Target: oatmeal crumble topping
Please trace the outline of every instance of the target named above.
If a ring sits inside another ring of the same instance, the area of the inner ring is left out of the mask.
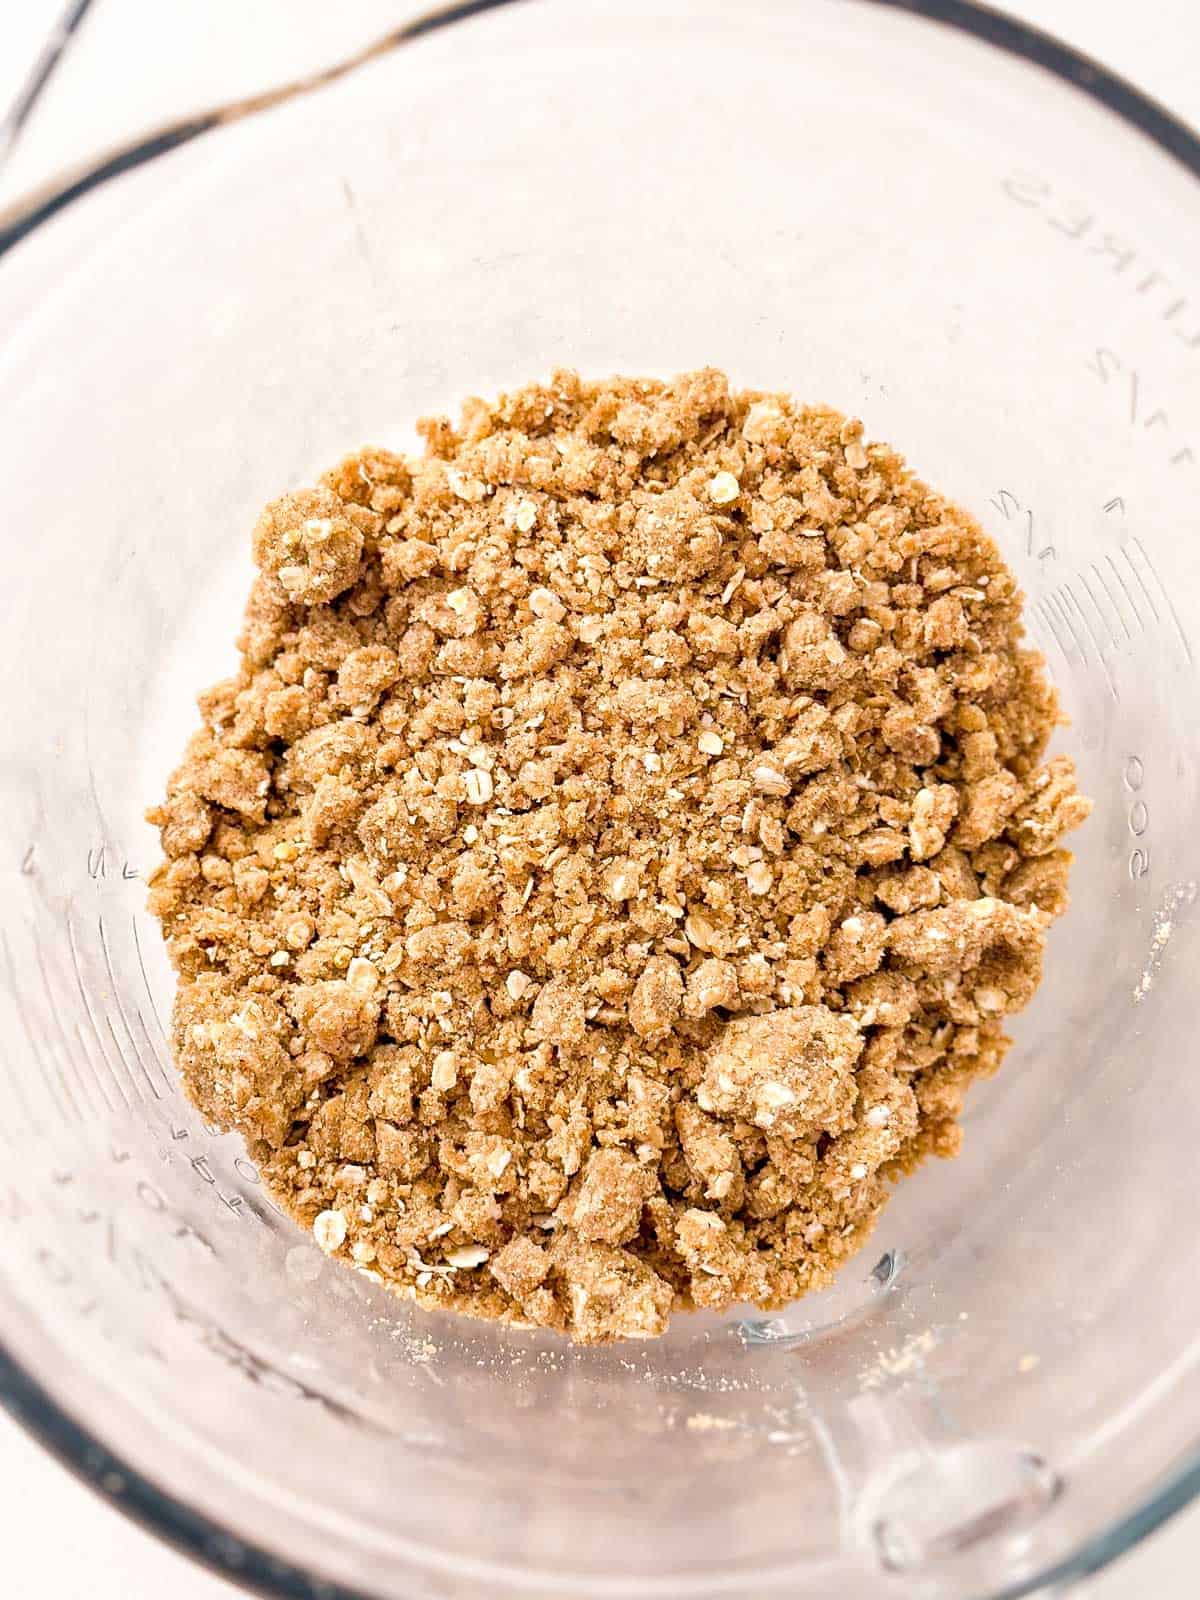
[[[200,696],[202,723],[152,817],[163,843],[150,894],[179,976],[173,1039],[185,1085],[206,1116],[243,1134],[272,1192],[327,1251],[434,1305],[560,1330],[583,1342],[660,1335],[673,1310],[750,1301],[770,1309],[825,1284],[868,1235],[893,1180],[930,1154],[954,1154],[965,1087],[1003,1060],[1003,1020],[1035,992],[1048,924],[1065,909],[1069,856],[1060,839],[1088,814],[1067,757],[1043,758],[1058,712],[1039,657],[1023,647],[1018,589],[975,521],[914,478],[890,447],[864,442],[861,423],[780,395],[735,392],[710,369],[674,380],[583,382],[572,372],[422,424],[423,460],[367,448],[265,510],[252,535],[258,574],[245,615],[239,674]]]

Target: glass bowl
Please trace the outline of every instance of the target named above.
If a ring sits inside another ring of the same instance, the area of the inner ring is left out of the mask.
[[[1192,1495],[1198,1479],[1197,1285],[1189,1187],[1200,1125],[1192,1014],[1198,922],[1196,649],[1200,546],[1193,533],[1200,468],[1200,145],[1160,110],[1056,44],[971,5],[772,1],[459,6],[354,70],[264,110],[147,146],[9,239],[0,270],[0,477],[5,485],[0,965],[0,1391],[31,1428],[113,1500],[204,1560],[268,1593],[333,1600],[733,1597],[1017,1595],[1095,1569]],[[857,414],[994,532],[1028,592],[1030,628],[1060,686],[1093,819],[1080,835],[1073,904],[1005,1072],[971,1097],[963,1156],[903,1185],[865,1255],[829,1290],[777,1315],[685,1316],[662,1343],[588,1350],[418,1311],[325,1258],[274,1209],[238,1142],[205,1126],[179,1093],[164,1034],[172,983],[143,895],[157,844],[141,819],[192,724],[191,692],[228,670],[256,509],[361,443],[406,444],[414,417],[571,364],[589,373],[668,373],[703,364]]]

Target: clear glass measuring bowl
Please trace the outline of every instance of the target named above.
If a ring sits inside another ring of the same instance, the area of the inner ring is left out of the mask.
[[[1189,1189],[1200,1126],[1192,1016],[1196,946],[1200,413],[1200,151],[1190,134],[1071,56],[969,7],[942,6],[959,28],[890,7],[825,0],[599,6],[563,0],[449,19],[334,82],[134,163],[28,233],[0,262],[0,480],[4,485],[0,866],[0,1330],[3,1397],[100,1489],[205,1559],[276,1594],[322,1597],[1000,1595],[1051,1585],[1099,1565],[1193,1493],[1197,1477],[1196,1279]],[[702,363],[854,411],[987,522],[1028,589],[1030,627],[1061,687],[1093,819],[1080,836],[1074,902],[1005,1072],[972,1095],[964,1156],[903,1186],[865,1257],[831,1290],[780,1315],[682,1318],[664,1343],[589,1351],[418,1312],[323,1258],[271,1205],[237,1141],[208,1130],[179,1096],[164,1036],[172,981],[142,902],[156,843],[141,819],[192,722],[191,692],[228,669],[252,516],[263,501],[363,442],[402,443],[415,416],[570,363],[590,372],[670,372]]]

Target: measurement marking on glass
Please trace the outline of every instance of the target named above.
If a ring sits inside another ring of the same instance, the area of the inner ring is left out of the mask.
[[[1047,594],[1040,603],[1043,611],[1058,646],[1068,664],[1072,666],[1077,665],[1078,649],[1071,642],[1068,635],[1065,640],[1061,631],[1062,625],[1058,613],[1051,602],[1051,597]]]
[[[85,1120],[69,1076],[55,1052],[49,1048],[49,1040],[44,1030],[35,1024],[33,1014],[27,1010],[21,989],[17,982],[10,945],[5,937],[4,942],[5,962],[9,971],[14,1003],[37,1068],[58,1114],[63,1121],[82,1125]],[[19,1076],[19,1069],[14,1069],[13,1076]]]
[[[1189,664],[1193,663],[1193,653],[1190,643],[1168,592],[1143,545],[1137,535],[1132,535],[1123,550],[1127,561],[1150,598],[1149,591],[1138,568],[1129,552],[1131,548],[1136,550],[1159,591],[1165,607],[1172,621],[1181,646]],[[1158,613],[1155,607],[1156,618]]]
[[[10,1054],[4,1052],[4,1069],[12,1086],[14,1100],[19,1109],[24,1111],[26,1127],[27,1131],[42,1133],[43,1129],[40,1120],[34,1114],[19,1071],[14,1071]],[[6,966],[10,976],[14,1001],[16,997],[16,975],[7,935],[0,929],[0,944],[3,948]]]
[[[1128,544],[1122,546],[1119,553],[1124,556],[1126,562],[1148,604],[1155,621],[1160,622],[1161,616],[1150,591],[1143,576],[1133,561]]]
[[[68,1077],[61,1064],[56,1058],[48,1061],[36,1032],[30,1012],[26,1008],[22,987],[18,982],[10,944],[7,935],[0,935],[14,1006],[22,1025],[36,1064],[63,1120],[82,1123],[84,1119]],[[14,1075],[19,1076],[19,1069],[15,1069]]]
[[[1043,656],[1050,656],[1052,645],[1058,648],[1059,653],[1062,654],[1061,647],[1042,614],[1040,602],[1034,602],[1030,604],[1029,617],[1031,633]]]
[[[1128,806],[1126,822],[1129,833],[1135,840],[1143,841],[1150,824],[1150,814],[1148,806],[1141,794],[1145,780],[1145,765],[1139,756],[1132,754],[1126,760],[1122,775],[1122,782],[1131,797]],[[1148,843],[1139,842],[1131,851],[1128,861],[1129,877],[1135,882],[1146,876],[1150,869],[1151,851]]]
[[[168,1035],[157,1008],[148,975],[141,947],[137,920],[136,916],[131,918],[131,925],[133,937],[139,968],[149,1001],[150,1008],[164,1042],[168,1041]]]
[[[156,1099],[161,1098],[161,1091],[150,1075],[139,1051],[124,1008],[114,970],[103,916],[98,916],[97,923],[102,951],[114,1001],[131,1050],[149,1090]],[[110,1029],[115,1033],[110,1022]]]
[[[164,1090],[169,1094],[174,1092],[165,1067],[158,1053],[158,1048],[151,1034],[141,1009],[135,1007],[134,1012],[151,1059],[157,1068],[163,1084],[163,1090],[155,1088],[156,1097],[161,1098]]]
[[[122,1043],[117,1037],[117,1032],[107,1011],[102,1011],[101,1015],[104,1020],[104,1028],[112,1041],[112,1045],[126,1077],[130,1082],[130,1087],[137,1099],[142,1099],[142,1092],[138,1087],[138,1076],[131,1066],[125,1053],[122,1049]]]
[[[1101,606],[1094,591],[1087,572],[1081,570],[1077,575],[1079,581],[1090,602],[1111,649],[1120,650],[1122,643],[1121,638],[1111,619]],[[1104,590],[1111,606],[1111,599]]]
[[[1088,572],[1111,611],[1120,631],[1112,629],[1115,648],[1122,648],[1124,641],[1129,641],[1142,631],[1140,621],[1135,611],[1131,624],[1126,606],[1122,605],[1118,590],[1112,586],[1107,572],[1095,562],[1089,562]],[[1124,640],[1119,636],[1123,634]]]
[[[49,1039],[46,1031],[26,1007],[22,984],[18,983],[10,945],[5,937],[4,942],[5,963],[8,969],[15,1006],[42,1080],[58,1114],[63,1121],[82,1125],[85,1120],[69,1076],[55,1052],[49,1048]],[[14,1069],[13,1076],[19,1076],[19,1069]]]
[[[1173,427],[1167,412],[1161,405],[1153,404],[1148,410],[1144,400],[1141,376],[1137,370],[1127,366],[1116,352],[1106,347],[1097,347],[1087,362],[1087,369],[1106,386],[1113,386],[1116,391],[1124,388],[1129,425],[1143,433],[1155,430],[1167,436],[1164,442],[1170,465],[1177,466],[1196,463],[1192,447],[1182,441]]]
[[[1114,702],[1119,702],[1119,695],[1113,675],[1099,638],[1088,614],[1084,609],[1068,582],[1064,582],[1059,592],[1063,598],[1064,612],[1066,608],[1066,599],[1070,600],[1095,648],[1097,659]],[[1088,590],[1089,597],[1095,607],[1095,601]],[[1083,584],[1086,590],[1086,579]]]
[[[144,1099],[138,1080],[138,1073],[131,1065],[107,1008],[103,1013],[105,1026],[112,1040],[114,1051],[137,1100]],[[102,917],[98,921],[101,946],[110,988],[111,997],[115,998],[120,1011],[120,1001],[109,952]],[[149,1085],[153,1089],[144,1066],[138,1057],[139,1069]],[[121,1011],[122,1021],[129,1028]],[[155,1098],[160,1097],[155,1089]]]
[[[103,1015],[103,1020],[108,1034],[112,1041],[115,1052],[128,1078],[135,1097],[140,1101],[144,1099],[137,1081],[137,1075],[129,1063],[116,1032],[111,1016],[106,1011]]]
[[[130,1102],[123,1083],[114,1069],[102,1042],[101,1035],[93,1014],[83,977],[72,916],[72,903],[68,901],[65,911],[65,921],[72,964],[78,990],[95,1043],[99,1062],[103,1064],[107,1076],[117,1090],[126,1109],[130,1109]]]
[[[78,1039],[73,1049],[61,1019],[61,1004],[55,993],[48,974],[45,955],[36,928],[32,934],[35,959],[42,981],[52,1025],[61,1041],[63,1058],[75,1064],[75,1074],[80,1090],[93,1112],[101,1108],[114,1109],[103,1090],[86,1046]],[[82,1064],[86,1064],[86,1075]]]
[[[1057,558],[1057,549],[1051,541],[1041,545],[1035,532],[1035,516],[1032,510],[1024,505],[1012,491],[1003,488],[988,502],[999,511],[1006,521],[1011,521],[1016,517],[1024,527],[1024,551],[1027,556],[1035,556],[1040,562]]]
[[[1072,664],[1070,654],[1059,635],[1053,612],[1045,597],[1036,602],[1036,608],[1065,663],[1069,666]]]
[[[1081,665],[1086,666],[1090,658],[1085,645],[1075,624],[1060,588],[1047,596],[1047,602],[1053,609],[1056,615],[1062,623],[1072,644]]]
[[[154,997],[141,948],[137,917],[133,916],[130,920],[131,930],[139,969],[151,1012],[166,1053],[166,1060],[158,1043],[152,1039],[140,1007],[136,1012],[163,1080],[164,1087],[170,1095],[177,1092],[170,1066],[170,1045]]]
[[[75,1022],[75,1032],[78,1045],[82,1057],[87,1060],[91,1072],[96,1081],[99,1093],[108,1112],[116,1113],[129,1110],[129,1101],[105,1060],[103,1072],[98,1066],[83,1022]],[[115,1102],[110,1092],[110,1087],[116,1092],[117,1098]]]
[[[1120,592],[1124,597],[1127,606],[1135,619],[1139,631],[1145,631],[1145,622],[1134,600],[1133,595],[1125,578],[1110,552],[1106,552],[1104,559],[1111,572]],[[1122,615],[1122,623],[1129,638],[1133,637]],[[1097,570],[1097,578],[1102,576]]]

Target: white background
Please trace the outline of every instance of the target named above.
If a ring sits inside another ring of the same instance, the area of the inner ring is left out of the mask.
[[[40,105],[16,154],[0,172],[0,206],[61,170],[158,123],[293,77],[356,48],[424,7],[409,0],[355,0],[351,6],[308,0],[95,0],[76,42]],[[241,1593],[148,1538],[82,1487],[0,1413],[0,1592],[9,1600],[158,1600],[234,1600]],[[1195,124],[1200,124],[1200,73],[1196,66],[1200,13],[1195,0],[1147,0],[1138,7],[1107,0],[1006,0],[1008,10],[1053,31],[1124,74]],[[1200,1563],[1200,1509],[1192,1509],[1087,1587],[1088,1600],[1191,1600],[1198,1590],[1193,1572]],[[0,0],[0,113],[7,107],[65,0]]]

